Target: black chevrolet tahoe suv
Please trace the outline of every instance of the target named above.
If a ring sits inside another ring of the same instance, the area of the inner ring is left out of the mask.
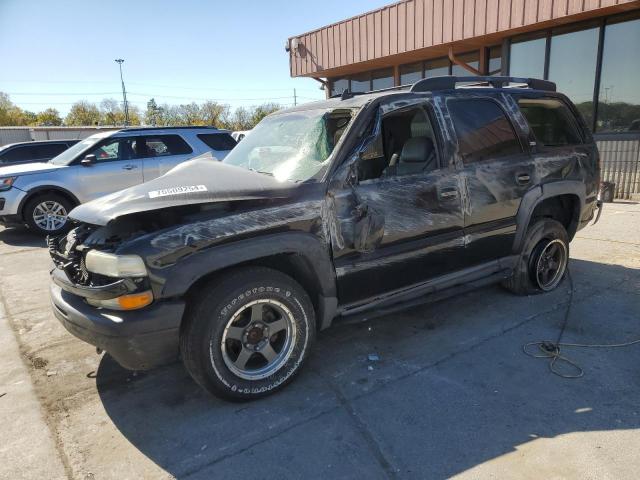
[[[416,82],[413,86],[357,95],[345,92],[339,97],[276,112],[263,120],[221,163],[196,158],[149,182],[80,205],[70,213],[75,227],[65,236],[47,240],[55,267],[52,272],[51,298],[55,315],[72,334],[108,353],[128,369],[147,369],[180,358],[196,382],[214,395],[237,400],[261,397],[282,388],[301,369],[318,331],[329,327],[335,319],[358,315],[369,316],[422,302],[435,292],[446,293],[499,281],[516,294],[533,294],[555,289],[566,273],[570,241],[595,215],[600,175],[599,156],[594,140],[574,105],[548,81],[502,77],[437,77]]]

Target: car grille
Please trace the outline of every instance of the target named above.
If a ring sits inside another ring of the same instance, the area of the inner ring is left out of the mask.
[[[80,248],[83,242],[92,231],[84,227],[79,227],[70,231],[67,235],[58,237],[48,237],[47,242],[50,255],[56,268],[63,270],[66,274],[69,280],[78,285],[89,286],[97,286],[106,285],[115,281],[108,277],[92,273],[87,270],[85,260],[85,249]]]

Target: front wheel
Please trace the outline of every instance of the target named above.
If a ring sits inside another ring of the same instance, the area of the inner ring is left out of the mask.
[[[532,294],[541,293],[553,290],[560,284],[566,273],[569,259],[569,239],[565,228],[560,222],[547,218],[540,218],[532,222],[528,228],[522,252],[515,269],[512,277],[503,282],[504,287],[517,294]]]
[[[63,233],[68,230],[69,224],[67,216],[74,205],[67,198],[55,193],[46,193],[37,196],[29,201],[26,205],[24,211],[24,220],[31,229],[42,235],[57,235]]]
[[[229,400],[250,400],[270,394],[285,386],[301,368],[315,337],[315,319],[313,307],[307,293],[295,280],[277,271],[261,267],[246,267],[219,278],[202,288],[189,308],[181,334],[181,354],[185,367],[197,383],[213,394]]]

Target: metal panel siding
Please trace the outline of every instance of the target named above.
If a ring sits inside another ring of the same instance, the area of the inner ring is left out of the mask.
[[[353,52],[354,59],[354,63],[357,63],[361,61],[361,57],[360,48],[361,44],[360,21],[360,17],[353,22],[353,42],[354,54]]]
[[[560,17],[565,16],[567,15],[568,7],[568,1],[566,0],[554,0],[553,9],[553,18],[557,18]]]
[[[508,30],[511,25],[511,0],[499,0],[498,25],[498,30]]]
[[[347,64],[347,32],[346,23],[341,23],[339,31],[340,39],[340,49],[341,53],[340,58],[340,64],[343,65]]]
[[[398,53],[406,52],[406,24],[407,20],[406,15],[406,6],[403,2],[398,5]]]
[[[511,27],[515,28],[519,27],[523,25],[525,5],[524,6],[525,0],[512,0],[511,5]]]
[[[444,11],[443,0],[433,0],[433,45],[435,45],[443,43],[444,36],[443,31],[443,23]]]
[[[406,4],[406,50],[410,51],[415,49],[415,5],[413,1],[408,1]]]
[[[390,54],[396,54],[398,51],[398,33],[397,29],[398,27],[397,10],[396,6],[389,7],[389,14],[390,36],[390,44],[389,48]]]
[[[487,0],[486,22],[486,33],[492,33],[498,31],[498,24],[499,4],[499,0]]]
[[[486,34],[487,24],[487,0],[475,0],[474,9],[474,19],[473,36],[480,36]]]
[[[74,139],[82,139],[101,131],[113,130],[117,128],[72,127],[0,127],[0,147],[9,143],[26,142],[36,140],[51,140]]]
[[[374,19],[373,15],[367,15],[366,20],[366,28],[367,34],[366,38],[367,42],[366,48],[367,54],[367,59],[375,59],[375,51],[374,53],[375,45]]]
[[[583,12],[584,0],[569,0],[568,11],[569,15],[579,13]]]
[[[524,19],[524,24],[529,25],[533,24],[537,22],[538,10],[538,0],[525,0]]]
[[[415,49],[423,48],[425,46],[424,37],[425,33],[424,24],[424,0],[415,0]]]
[[[452,38],[455,42],[455,40],[462,40],[464,37],[464,0],[452,0],[453,6],[453,19]]]
[[[573,22],[573,16],[595,11],[590,17],[640,8],[640,1],[636,0],[405,0],[296,37],[304,45],[309,56],[305,56],[301,49],[290,51],[290,71],[293,76],[310,75],[323,72],[324,76],[335,76],[332,69],[406,53],[397,59],[398,63],[409,63],[418,57],[408,53],[421,49],[480,37],[490,34],[503,34],[491,36],[491,41],[496,43],[516,32],[533,31],[539,22],[553,22],[556,26]],[[476,47],[481,41],[475,43],[467,42],[456,47],[457,52]],[[366,67],[357,67],[350,71],[365,71]],[[377,61],[373,69],[386,64]],[[441,55],[444,49],[438,49],[437,55]],[[386,65],[393,65],[396,60],[390,61]],[[345,69],[341,68],[339,75],[344,74]],[[601,14],[596,11],[607,8]]]
[[[539,0],[538,11],[538,21],[546,21],[552,19],[553,9],[553,0]]]
[[[382,33],[381,37],[382,49],[382,56],[389,55],[390,49],[390,37],[389,14],[389,10],[385,8],[382,12],[381,21],[381,25]]]
[[[640,140],[608,140],[596,142],[600,151],[602,171],[601,172],[602,180],[615,183],[615,198],[628,199],[633,195],[640,195]]]
[[[382,50],[382,41],[383,37],[382,28],[382,12],[379,11],[374,14],[374,58],[378,58],[383,55]]]

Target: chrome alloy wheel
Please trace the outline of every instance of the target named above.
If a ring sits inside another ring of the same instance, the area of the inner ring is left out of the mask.
[[[63,205],[55,201],[51,200],[52,201],[44,201],[35,206],[33,213],[33,219],[35,224],[41,229],[45,231],[56,231],[62,228],[66,224],[67,218],[67,211]]]
[[[546,244],[538,256],[535,267],[535,279],[538,287],[544,291],[549,291],[555,288],[561,281],[565,272],[568,260],[567,248],[564,242],[558,239],[555,239]]]
[[[241,378],[248,380],[259,380],[272,375],[285,365],[291,356],[297,335],[296,324],[291,311],[282,303],[272,299],[260,299],[246,304],[239,308],[228,322],[223,333],[220,346],[224,362],[231,372]]]

